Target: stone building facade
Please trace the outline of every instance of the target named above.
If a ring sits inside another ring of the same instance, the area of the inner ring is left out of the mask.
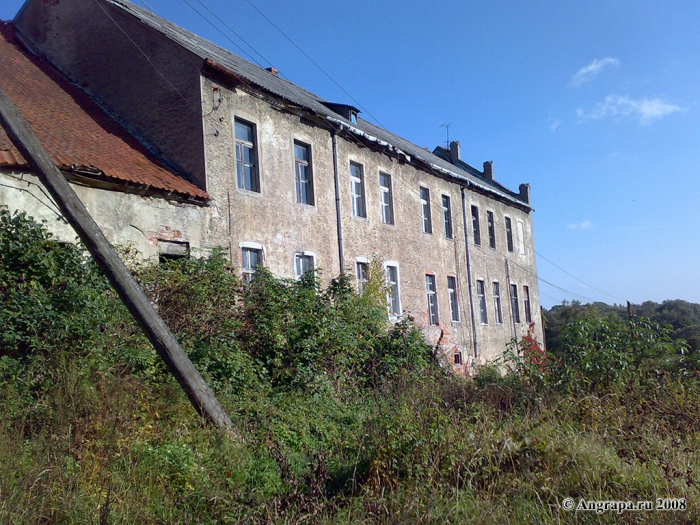
[[[274,69],[262,69],[124,0],[28,0],[13,22],[17,46],[26,57],[42,57],[76,87],[94,103],[146,149],[143,156],[154,165],[165,167],[176,180],[163,182],[161,172],[133,175],[127,166],[123,178],[110,177],[110,163],[88,160],[93,173],[75,171],[76,162],[61,165],[69,180],[75,180],[81,198],[114,243],[132,243],[146,255],[177,253],[182,247],[204,251],[223,246],[247,279],[259,263],[279,276],[294,278],[311,268],[319,269],[326,280],[345,270],[355,276],[360,289],[371,259],[381,260],[389,283],[388,308],[394,319],[410,313],[423,327],[427,338],[461,372],[498,357],[510,340],[531,333],[541,341],[542,334],[529,185],[512,192],[494,180],[492,162],[478,170],[461,161],[459,142],[430,152],[360,118],[356,107],[327,101],[281,78]],[[6,187],[34,180],[20,162],[2,162],[3,142],[0,136],[0,178],[12,183],[0,187],[0,204],[30,210],[41,217],[51,216],[49,209],[36,201],[38,186]],[[51,228],[68,237],[72,233],[54,219]]]

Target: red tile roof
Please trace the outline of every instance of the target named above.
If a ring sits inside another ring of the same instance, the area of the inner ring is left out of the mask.
[[[207,193],[166,168],[153,154],[94,102],[86,93],[70,82],[47,62],[27,52],[18,42],[11,24],[0,21],[0,87],[7,95],[57,165],[64,169],[79,167],[98,172],[100,179],[151,190],[158,194],[172,194],[177,197],[202,201],[209,198]],[[0,126],[0,167],[27,167],[27,163]]]

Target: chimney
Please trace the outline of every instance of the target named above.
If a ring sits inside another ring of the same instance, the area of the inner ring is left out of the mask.
[[[453,163],[457,161],[461,160],[461,149],[459,141],[450,141],[450,148],[449,155],[450,159]]]
[[[530,185],[525,183],[519,185],[519,192],[518,199],[528,204],[530,204]]]
[[[494,179],[494,172],[493,161],[487,161],[483,163],[483,171],[484,177],[488,180],[493,181]]]
[[[266,69],[266,70],[276,76],[278,76],[279,72],[280,71],[276,68],[272,66],[267,68]]]

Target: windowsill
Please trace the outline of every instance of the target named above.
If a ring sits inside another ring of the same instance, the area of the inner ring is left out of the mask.
[[[236,186],[237,193],[250,197],[261,198],[263,197],[262,192],[258,192],[237,187]]]
[[[364,217],[353,215],[352,218],[361,222],[369,222],[369,219],[366,217]]]

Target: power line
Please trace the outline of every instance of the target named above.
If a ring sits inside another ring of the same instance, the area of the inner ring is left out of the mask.
[[[578,281],[594,290],[604,294],[612,298],[620,301],[625,302],[625,300],[619,297],[612,295],[589,284],[562,268],[538,252],[535,252],[537,255],[557,268],[568,275],[572,277]]]
[[[381,127],[384,128],[386,127],[365,108],[346,90],[334,79],[315,61],[298,45],[255,5],[253,4],[251,0],[245,0],[264,18],[281,34],[293,45],[313,64],[328,78],[338,87],[369,116]]]
[[[254,57],[247,52],[222,31],[210,20],[186,0],[182,0],[182,1],[217,31],[228,40],[244,54],[260,67],[265,67],[260,63]],[[269,61],[258,52],[244,39],[234,31],[219,18],[205,5],[200,1],[198,2],[221,22],[235,35],[263,59],[263,61],[270,63]]]

